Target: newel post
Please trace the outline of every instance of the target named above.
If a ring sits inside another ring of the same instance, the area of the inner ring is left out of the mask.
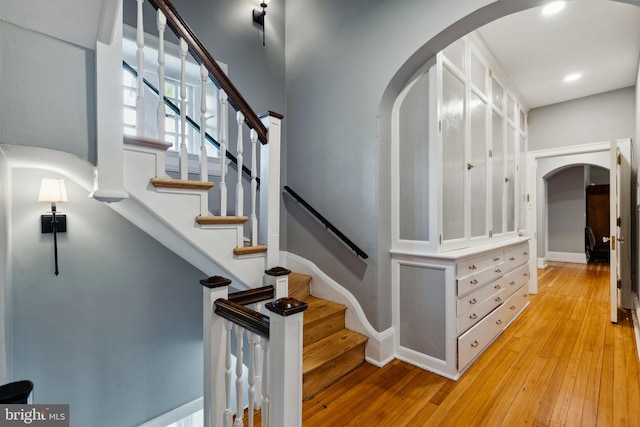
[[[270,268],[276,266],[279,262],[280,241],[279,243],[280,203],[281,191],[280,187],[281,153],[281,122],[284,116],[273,112],[267,112],[260,115],[262,122],[268,130],[268,144],[262,144],[260,154],[260,180],[261,184],[260,193],[259,241],[267,246],[266,267]]]
[[[303,313],[307,308],[307,304],[292,298],[281,298],[265,305],[270,312],[270,353],[269,376],[271,384],[270,389],[270,395],[269,426],[300,427],[302,423],[302,366],[303,322]]]
[[[203,285],[203,331],[204,353],[204,386],[203,395],[204,427],[222,427],[224,418],[226,392],[225,387],[225,363],[226,345],[224,325],[224,319],[214,314],[214,302],[218,299],[228,299],[228,287],[232,280],[218,276],[214,276],[199,282]]]
[[[274,286],[275,292],[274,299],[285,298],[289,296],[288,288],[288,277],[291,271],[283,267],[277,266],[265,271],[265,275],[263,281],[265,286]]]

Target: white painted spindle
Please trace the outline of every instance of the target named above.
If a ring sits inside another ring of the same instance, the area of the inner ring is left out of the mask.
[[[158,87],[159,91],[156,117],[157,119],[157,136],[158,140],[163,141],[165,140],[165,131],[166,109],[164,100],[165,86],[165,63],[164,40],[164,34],[166,27],[166,17],[161,10],[157,10],[157,26],[159,34],[158,63]]]
[[[234,427],[242,427],[243,425],[244,402],[243,389],[243,342],[244,328],[243,328],[236,324],[235,326],[237,343],[236,350],[236,413]]]
[[[179,45],[179,49],[181,64],[180,93],[180,123],[181,127],[180,134],[180,175],[182,180],[188,180],[188,150],[186,140],[187,137],[186,132],[186,100],[187,96],[186,89],[186,58],[188,47],[187,42],[181,37]]]
[[[262,370],[261,345],[261,339],[257,339],[255,343],[255,372],[255,394],[254,409],[259,410],[261,406],[262,396]],[[255,311],[262,313],[263,304],[259,302],[255,304]]]
[[[143,12],[143,4],[144,0],[137,0],[137,31],[136,35],[137,55],[137,90],[136,113],[136,134],[139,136],[145,136],[145,118],[144,95],[144,35]]]
[[[253,427],[254,421],[255,393],[255,368],[256,346],[259,341],[259,337],[253,333],[248,333],[249,347],[249,359],[248,382],[248,426]]]
[[[227,141],[228,136],[227,132],[228,122],[228,110],[227,95],[222,88],[219,92],[220,110],[220,133],[219,131],[220,141],[221,177],[219,185],[220,189],[220,216],[227,216],[227,199],[226,176],[227,170],[226,163]]]
[[[263,372],[262,387],[262,396],[261,415],[262,427],[269,427],[270,393],[269,395],[270,379],[269,377],[270,373],[270,340],[262,338],[263,355],[262,372]]]
[[[208,181],[208,159],[206,143],[206,122],[207,118],[206,113],[206,85],[208,77],[208,71],[202,63],[200,69],[201,84],[200,127],[200,152],[201,174],[201,181],[205,182]]]
[[[245,116],[239,110],[237,113],[237,123],[238,127],[237,134],[237,170],[238,172],[236,190],[236,216],[243,216],[243,203],[244,197],[243,193],[242,176],[243,154],[243,128]]]
[[[224,427],[229,427],[232,425],[233,413],[231,409],[231,378],[232,374],[231,363],[231,329],[233,325],[230,321],[226,320],[225,323],[226,343],[225,348],[225,381],[226,391],[225,410],[224,414],[225,418]]]
[[[252,246],[257,246],[258,242],[258,221],[256,212],[257,190],[257,143],[258,137],[257,133],[253,128],[250,132],[251,146],[251,175],[251,230]]]

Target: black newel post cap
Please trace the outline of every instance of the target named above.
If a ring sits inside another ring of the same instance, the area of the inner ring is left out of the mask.
[[[279,276],[290,275],[291,271],[283,267],[277,266],[265,271],[265,274],[272,276],[278,277]]]
[[[221,276],[213,276],[206,279],[200,280],[200,284],[201,284],[206,287],[211,289],[230,285],[233,282],[229,279],[225,278]]]
[[[265,307],[270,311],[285,317],[288,316],[305,311],[309,307],[306,303],[298,300],[294,298],[286,297],[269,303],[265,304]]]

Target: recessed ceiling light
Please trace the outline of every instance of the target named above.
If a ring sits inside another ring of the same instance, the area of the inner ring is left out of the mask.
[[[542,10],[542,14],[545,15],[550,15],[555,14],[562,10],[565,6],[565,2],[563,1],[557,1],[547,4]]]
[[[567,82],[571,82],[579,79],[583,76],[582,75],[581,73],[573,73],[566,76],[565,75],[564,81]]]

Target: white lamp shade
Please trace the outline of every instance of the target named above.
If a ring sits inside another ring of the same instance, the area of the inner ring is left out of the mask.
[[[41,202],[51,202],[49,203],[68,202],[66,189],[64,181],[62,178],[43,178],[40,190],[38,201]]]

